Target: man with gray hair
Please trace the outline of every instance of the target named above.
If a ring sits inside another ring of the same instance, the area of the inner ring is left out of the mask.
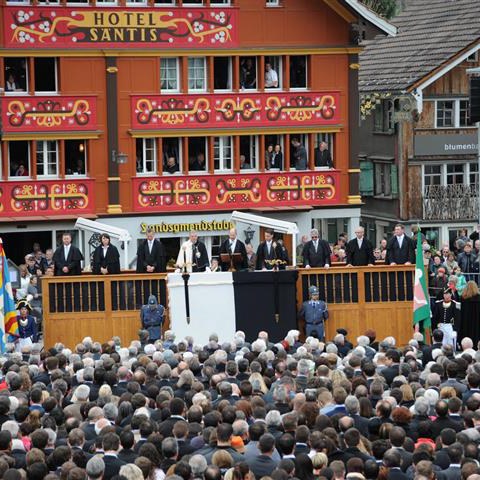
[[[103,460],[100,456],[96,455],[88,461],[86,466],[87,480],[98,480],[102,479],[105,471],[105,464]]]
[[[368,438],[369,434],[369,419],[366,418],[359,415],[360,406],[359,401],[354,395],[348,395],[345,400],[345,406],[348,416],[353,419],[355,428],[365,437]]]
[[[205,470],[207,469],[207,462],[204,456],[198,454],[192,456],[189,460],[189,464],[191,468],[192,472],[192,476],[193,480],[198,479],[203,479]]]
[[[303,264],[305,268],[316,268],[321,267],[330,268],[330,260],[331,250],[327,241],[319,238],[319,233],[317,229],[312,229],[310,233],[311,240],[306,243],[303,249],[302,255],[303,259]]]

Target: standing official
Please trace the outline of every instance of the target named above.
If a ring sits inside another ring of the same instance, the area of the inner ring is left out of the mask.
[[[190,273],[194,272],[210,272],[210,263],[207,250],[205,244],[198,240],[198,233],[195,231],[191,231],[189,235],[189,240],[183,243],[178,254],[176,265],[182,272],[186,267],[186,271]]]
[[[165,308],[160,303],[159,305],[156,298],[154,295],[150,295],[148,299],[147,305],[143,305],[140,313],[142,328],[148,331],[149,335],[149,341],[153,343],[161,338],[161,329],[163,324]]]
[[[331,250],[328,242],[319,238],[319,234],[317,229],[312,229],[310,233],[311,240],[306,243],[303,249],[303,264],[305,268],[323,267],[328,268],[330,267],[330,260]]]
[[[110,236],[104,232],[101,236],[101,245],[96,248],[93,255],[93,265],[92,270],[93,274],[101,275],[112,274],[120,274],[120,256],[117,248],[110,243]]]
[[[238,263],[234,263],[234,268],[237,270],[248,270],[248,264],[246,248],[244,243],[238,239],[236,227],[229,230],[229,238],[223,242],[220,248],[220,255],[225,254],[231,255],[236,254],[240,254],[242,258]],[[221,265],[222,271],[228,271],[230,267],[230,263],[222,262]]]
[[[394,236],[387,242],[387,251],[385,261],[387,265],[407,264],[407,265],[415,263],[415,245],[413,241],[405,235],[405,227],[401,224],[397,224],[394,229]]]
[[[358,266],[375,265],[375,259],[373,253],[373,245],[364,235],[364,228],[360,226],[355,229],[355,238],[349,241],[346,246],[347,266]]]
[[[83,256],[78,248],[71,244],[72,240],[72,236],[68,231],[62,234],[62,245],[56,249],[53,258],[55,269],[55,276],[62,276],[81,275],[81,261],[83,260]]]
[[[282,251],[280,245],[274,241],[274,231],[271,229],[265,229],[264,234],[265,240],[259,244],[257,251],[256,257],[256,270],[271,270],[275,268],[275,263],[277,260],[282,261]]]
[[[323,340],[325,333],[324,323],[328,318],[328,311],[326,303],[319,299],[319,292],[317,286],[311,286],[309,290],[310,295],[310,299],[304,302],[298,316],[305,319],[306,336],[315,336],[321,340]]]
[[[137,265],[136,269],[137,273],[153,273],[166,272],[166,254],[164,245],[162,244],[160,240],[154,238],[155,235],[154,230],[149,228],[146,232],[146,239],[139,245],[137,252]]]

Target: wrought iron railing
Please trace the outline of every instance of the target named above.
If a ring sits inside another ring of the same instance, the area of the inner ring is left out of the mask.
[[[444,186],[440,185],[432,185],[424,187],[423,202],[423,220],[460,220],[475,219],[478,217],[479,205],[479,184],[453,184]]]

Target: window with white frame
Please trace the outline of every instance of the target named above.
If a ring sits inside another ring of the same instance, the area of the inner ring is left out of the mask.
[[[380,101],[376,106],[374,112],[374,133],[393,133],[394,129],[394,101],[387,99],[385,99]]]
[[[221,6],[229,5],[231,4],[231,0],[210,0],[210,5],[214,6],[215,5],[223,5]]]
[[[439,100],[435,101],[435,124],[436,128],[456,128],[468,126],[470,125],[469,109],[469,101],[466,99],[449,99],[447,100]]]
[[[375,169],[375,196],[382,196],[387,197],[391,196],[391,163],[382,163],[374,163]]]
[[[275,7],[280,5],[280,0],[266,0],[266,6],[269,7]]]
[[[96,4],[101,5],[117,5],[117,0],[96,0]]]
[[[231,57],[214,57],[214,89],[217,91],[224,91],[222,90],[231,91],[232,89],[232,66]]]
[[[44,140],[36,142],[36,157],[37,177],[53,177],[58,176],[58,143],[54,140]]]
[[[155,138],[140,138],[136,140],[136,170],[137,174],[155,174],[156,172],[157,157],[156,140]]]
[[[147,5],[147,0],[128,0],[126,3],[127,6],[143,6]]]
[[[180,88],[179,71],[179,59],[174,57],[170,58],[165,57],[160,59],[160,63],[161,91],[170,92],[178,92]]]
[[[426,187],[435,185],[442,186],[464,184],[468,182],[472,185],[476,185],[478,182],[478,166],[477,162],[470,162],[462,163],[450,162],[446,163],[433,165],[429,164],[424,164],[422,167],[422,171],[423,186]]]
[[[424,186],[442,185],[442,165],[424,165]]]
[[[242,89],[248,89],[253,90],[257,88],[257,57],[253,56],[241,56],[240,59],[240,84]]]
[[[34,69],[35,91],[39,93],[50,93],[57,92],[58,88],[57,75],[57,59],[52,57],[34,57]]]
[[[159,5],[174,5],[176,4],[176,0],[155,0],[155,2],[154,2],[156,6]]]
[[[9,177],[26,177],[30,176],[30,145],[28,141],[10,141],[8,144],[8,151],[9,173]]]
[[[198,6],[204,5],[203,4],[203,0],[183,0],[183,5]]]
[[[232,160],[233,157],[232,152],[232,136],[222,136],[220,137],[214,137],[213,141],[214,145],[214,169],[218,171],[228,171],[232,170],[233,161]]]
[[[173,174],[178,173],[182,171],[182,143],[181,138],[177,137],[167,137],[162,139],[163,165],[163,169],[164,173],[168,173]]]
[[[189,91],[205,91],[207,86],[207,80],[206,57],[189,57],[188,60],[188,85]]]
[[[323,132],[314,134],[314,140],[315,154],[317,149],[320,151],[321,144],[323,143],[327,145],[323,148],[329,151],[331,160],[334,165],[334,143],[335,133],[325,133]],[[326,154],[321,154],[324,156]]]

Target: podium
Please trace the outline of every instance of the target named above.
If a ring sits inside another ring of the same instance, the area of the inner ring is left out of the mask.
[[[187,322],[185,286],[182,274],[168,274],[167,279],[167,287],[169,295],[169,309],[171,328],[179,340],[190,334],[194,339],[195,343],[206,344],[211,333],[218,334],[220,342],[233,340],[234,332],[241,329],[245,332],[247,341],[256,340],[259,331],[264,330],[268,332],[271,341],[276,342],[283,340],[289,330],[297,328],[296,285],[298,271],[263,271],[252,272],[191,273],[188,277],[188,298],[190,318]]]

